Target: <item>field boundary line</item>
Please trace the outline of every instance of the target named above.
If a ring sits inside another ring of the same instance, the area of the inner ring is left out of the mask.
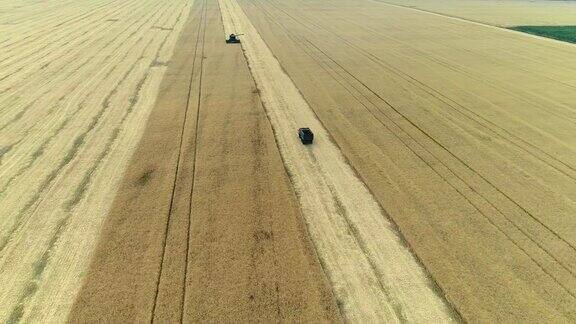
[[[481,26],[498,30],[515,34],[542,40],[545,40],[556,44],[560,44],[568,47],[572,49],[575,49],[576,44],[558,40],[551,38],[536,35],[514,30],[507,27],[469,19],[464,18],[447,14],[424,9],[414,7],[405,5],[396,4],[381,0],[368,0],[368,1],[382,4],[388,6],[400,8],[410,10],[454,20]]]

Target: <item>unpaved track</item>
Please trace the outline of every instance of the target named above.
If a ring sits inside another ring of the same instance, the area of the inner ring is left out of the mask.
[[[575,47],[422,12],[385,5],[372,1],[287,1],[241,0],[241,4],[249,18],[359,174],[397,224],[411,246],[465,320],[491,321],[553,321],[568,322],[576,320],[576,218],[576,146],[574,128]]]
[[[223,20],[227,33],[243,32],[242,44],[253,75],[261,92],[261,96],[274,129],[285,164],[291,175],[311,235],[325,270],[332,284],[343,314],[347,320],[357,322],[375,321],[396,322],[448,322],[454,320],[450,308],[434,288],[425,271],[403,243],[401,238],[365,186],[357,177],[312,111],[245,15],[235,0],[220,0]],[[315,144],[308,147],[302,146],[295,131],[302,126],[311,127],[315,133]]]
[[[228,321],[340,321],[337,305],[308,239],[303,221],[258,95],[239,46],[226,46],[217,2],[196,0],[169,67],[146,130],[129,166],[103,229],[101,240],[69,321],[129,322]]]
[[[17,321],[60,322],[64,320],[76,295],[98,237],[102,222],[110,206],[126,165],[143,131],[178,34],[187,16],[189,4],[185,1],[115,1],[111,0],[30,2],[19,0],[0,3],[0,283],[0,321]]]

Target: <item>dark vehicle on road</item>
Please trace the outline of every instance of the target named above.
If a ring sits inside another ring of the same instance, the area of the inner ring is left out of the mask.
[[[298,131],[298,135],[301,141],[304,145],[311,144],[313,143],[314,135],[310,128],[299,128]]]

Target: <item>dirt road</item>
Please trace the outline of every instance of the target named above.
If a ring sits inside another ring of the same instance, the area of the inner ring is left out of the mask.
[[[143,131],[176,40],[189,11],[189,1],[113,1],[109,0],[32,2],[16,0],[0,3],[0,216],[0,321],[62,322],[75,297],[95,246],[102,223],[112,202],[126,165]]]
[[[243,10],[359,175],[398,226],[415,252],[466,321],[574,321],[576,312],[576,221],[573,217],[576,213],[576,149],[574,121],[575,47],[417,11],[384,5],[373,1],[278,1],[240,0]]]
[[[157,322],[200,321],[339,321],[340,317],[336,304],[307,235],[305,226],[275,143],[271,128],[260,102],[259,96],[239,46],[226,45],[217,1],[196,1],[168,69],[157,102],[138,148],[131,162],[104,227],[100,243],[76,304],[69,318],[71,322],[100,321],[153,321]]]

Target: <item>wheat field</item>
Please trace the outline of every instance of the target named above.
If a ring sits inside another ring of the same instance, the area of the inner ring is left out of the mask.
[[[151,109],[178,34],[187,17],[189,4],[185,1],[55,1],[48,3],[21,1],[4,1],[0,6],[0,111],[0,211],[0,280],[4,283],[0,293],[0,318],[10,321],[23,320],[61,321],[72,303],[88,264],[90,254],[98,239],[100,227],[114,196],[125,167],[138,140]]]
[[[0,322],[324,322],[576,322],[576,136],[575,125],[576,46],[501,28],[518,25],[574,25],[573,3],[552,1],[296,0],[100,0],[0,1],[0,305]],[[312,127],[316,142],[305,147],[297,138],[298,127]],[[223,42],[230,33],[240,33],[240,45]]]

